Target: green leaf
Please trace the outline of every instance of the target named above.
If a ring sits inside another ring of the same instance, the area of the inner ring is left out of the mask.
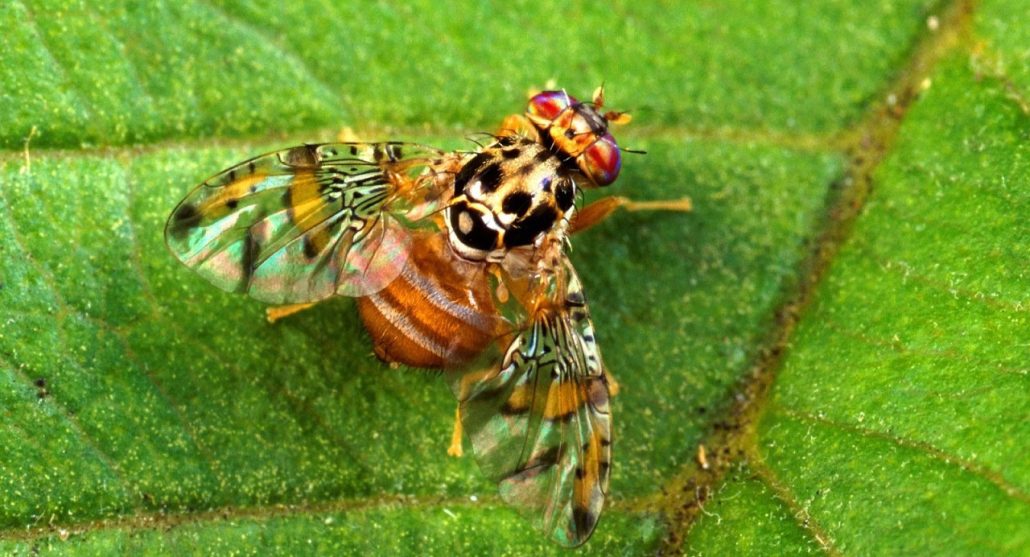
[[[562,554],[501,503],[470,459],[445,456],[455,402],[440,377],[379,365],[349,299],[336,299],[274,325],[265,323],[262,304],[218,291],[175,262],[162,243],[163,223],[176,202],[197,182],[235,162],[276,147],[331,139],[346,125],[361,135],[467,148],[462,136],[494,127],[550,78],[583,99],[604,80],[611,106],[632,110],[634,123],[618,130],[621,144],[649,152],[624,158],[623,176],[608,191],[644,200],[692,196],[693,213],[623,213],[574,239],[573,259],[585,284],[606,362],[623,387],[614,401],[616,439],[611,501],[586,551],[596,554],[694,553],[1019,554],[1030,545],[1028,370],[1030,347],[1026,270],[1030,261],[1030,159],[1026,97],[1030,79],[1020,0],[942,3],[920,0],[802,4],[786,1],[675,5],[474,3],[453,11],[428,2],[395,7],[354,3],[244,1],[121,3],[7,2],[0,10],[0,244],[0,553],[111,554]]]
[[[1003,81],[985,80],[970,69],[975,60],[959,53],[946,59],[904,121],[889,157],[871,178],[874,190],[845,245],[836,256],[790,340],[791,345],[759,422],[750,465],[729,480],[709,509],[713,514],[727,500],[725,514],[766,520],[762,509],[777,500],[781,511],[800,517],[802,525],[827,552],[863,554],[1023,554],[1030,545],[1030,469],[1026,457],[1030,435],[1028,375],[1030,368],[1030,322],[1027,265],[1030,260],[1030,227],[1023,216],[1030,210],[1030,117]],[[719,533],[719,522],[706,513],[691,533],[692,551],[718,553],[735,540]],[[807,543],[786,540],[759,554],[806,550]],[[734,498],[758,480],[773,489],[754,498]]]
[[[909,554],[934,553],[943,539],[958,554],[1013,552],[1030,544],[1030,464],[1025,457],[1030,437],[1028,374],[1030,370],[1030,318],[1027,295],[1030,229],[1022,216],[1030,210],[1029,119],[994,86],[977,84],[963,59],[949,60],[906,120],[894,152],[874,177],[876,189],[846,246],[839,253],[798,328],[760,427],[759,451],[764,462],[817,524],[845,523],[827,532],[828,542],[847,552],[874,553],[881,547],[880,532],[896,531],[894,550]]]

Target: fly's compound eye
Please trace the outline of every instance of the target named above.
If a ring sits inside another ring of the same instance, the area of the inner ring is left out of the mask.
[[[449,207],[449,223],[455,237],[465,246],[476,250],[491,251],[497,248],[498,231],[490,227],[486,223],[491,217],[482,210],[462,201]]]
[[[538,94],[531,98],[528,104],[527,115],[539,129],[546,129],[552,120],[558,116],[562,111],[578,102],[575,98],[570,96],[564,91],[546,91]]]
[[[577,159],[577,166],[586,176],[598,186],[606,186],[615,181],[621,169],[621,153],[614,139],[610,133],[606,133],[586,149]]]

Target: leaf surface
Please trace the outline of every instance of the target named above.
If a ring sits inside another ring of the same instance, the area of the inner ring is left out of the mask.
[[[916,553],[1021,554],[1030,543],[1028,392],[1030,211],[1027,93],[1030,81],[1019,2],[835,1],[808,7],[784,0],[663,6],[506,4],[447,11],[425,2],[396,7],[355,3],[242,1],[122,3],[7,2],[0,9],[0,255],[0,554],[198,553],[560,554],[501,502],[470,460],[445,456],[455,403],[440,377],[379,365],[349,299],[336,299],[272,326],[264,321],[262,304],[216,290],[177,263],[162,244],[163,221],[192,186],[235,162],[283,146],[332,139],[343,126],[366,139],[398,139],[466,149],[465,135],[491,129],[550,79],[582,98],[604,80],[610,105],[632,111],[635,121],[619,131],[620,143],[649,153],[625,156],[622,177],[607,191],[640,199],[693,198],[693,213],[621,213],[574,239],[573,259],[584,282],[605,360],[623,388],[613,402],[617,430],[610,504],[586,550],[591,553],[911,554]]]

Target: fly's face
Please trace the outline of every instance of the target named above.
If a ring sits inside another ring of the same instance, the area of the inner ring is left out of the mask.
[[[478,261],[500,261],[510,249],[532,245],[544,234],[565,223],[572,210],[576,193],[575,184],[559,158],[545,146],[525,138],[509,136],[503,137],[468,160],[455,178],[453,198],[448,208],[446,221],[451,245],[463,258]]]
[[[624,123],[629,121],[629,115],[617,112],[600,113],[604,102],[603,91],[600,87],[595,91],[592,103],[584,103],[569,95],[564,90],[543,92],[534,96],[529,102],[526,116],[539,132],[542,142],[549,145],[596,186],[605,186],[615,181],[621,169],[621,154],[615,139],[608,130],[609,123]]]

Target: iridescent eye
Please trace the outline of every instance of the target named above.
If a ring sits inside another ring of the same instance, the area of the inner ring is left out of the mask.
[[[551,121],[563,110],[574,104],[579,104],[575,98],[570,96],[564,91],[546,91],[536,95],[530,99],[528,107],[528,114],[533,121],[540,120]]]
[[[615,181],[621,169],[621,153],[614,139],[610,133],[606,133],[582,153],[577,159],[577,163],[581,171],[598,186],[605,186]]]

